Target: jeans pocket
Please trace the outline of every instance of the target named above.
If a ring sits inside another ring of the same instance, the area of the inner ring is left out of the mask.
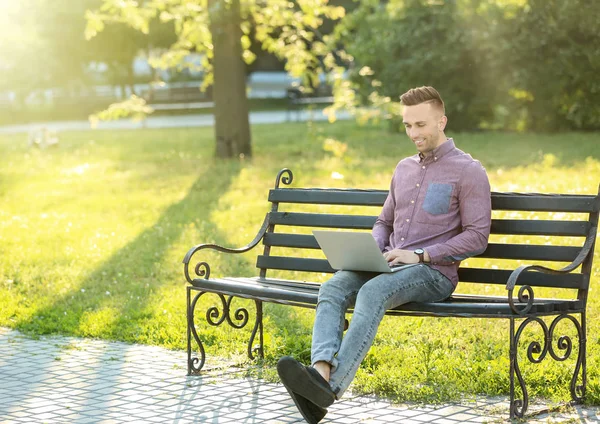
[[[440,302],[445,300],[450,297],[453,292],[455,288],[453,284],[447,277],[437,270],[432,268],[428,265],[424,265],[431,277],[431,291],[435,293],[431,302]]]

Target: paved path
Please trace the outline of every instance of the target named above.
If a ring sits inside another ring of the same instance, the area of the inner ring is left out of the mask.
[[[149,116],[145,121],[135,122],[130,119],[122,119],[114,121],[100,122],[96,129],[100,130],[155,128],[194,127],[214,126],[214,116],[210,114],[189,114],[176,116]],[[251,124],[280,123],[294,121],[305,121],[309,120],[320,121],[328,119],[320,109],[288,112],[284,111],[269,111],[251,112],[249,116]],[[0,127],[0,134],[11,134],[29,132],[34,129],[45,128],[54,131],[82,131],[91,129],[89,121],[57,121],[53,122],[44,122],[28,124],[3,126]],[[342,111],[336,114],[337,119],[350,119],[350,114]]]
[[[208,369],[202,376],[186,377],[185,353],[156,347],[65,337],[45,337],[33,339],[13,330],[0,327],[0,423],[170,423],[174,424],[195,423],[228,424],[251,423],[300,423],[304,422],[284,388],[278,383],[267,383],[258,379],[245,377],[239,368],[223,365],[219,368]],[[371,396],[354,396],[350,394],[330,407],[328,417],[321,423],[416,424],[430,423],[445,424],[507,422],[508,410],[506,399],[500,398],[488,399],[482,398],[462,403],[435,406],[395,405]],[[599,408],[571,408],[567,413],[538,416],[529,423],[596,422],[600,420]]]

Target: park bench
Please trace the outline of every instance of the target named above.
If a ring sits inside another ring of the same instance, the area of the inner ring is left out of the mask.
[[[433,303],[410,303],[387,311],[387,315],[474,318],[500,318],[509,320],[510,396],[510,417],[523,417],[528,407],[528,394],[517,355],[520,339],[526,327],[540,327],[543,333],[541,341],[530,342],[527,349],[527,359],[536,364],[549,356],[558,361],[567,360],[575,347],[577,354],[570,387],[573,402],[582,402],[586,391],[586,307],[600,207],[600,195],[513,193],[492,192],[493,209],[490,244],[480,257],[523,262],[546,261],[569,263],[562,268],[537,265],[521,265],[513,269],[503,269],[496,265],[487,268],[463,267],[459,268],[459,280],[464,283],[506,286],[506,295],[486,296],[474,293],[455,294],[446,301]],[[246,308],[238,308],[232,316],[232,300],[236,297],[253,300],[257,311],[246,352],[250,358],[263,357],[263,301],[300,307],[315,308],[320,284],[310,281],[318,273],[334,273],[326,259],[314,257],[319,247],[310,230],[318,228],[328,228],[348,230],[370,230],[387,196],[387,190],[290,188],[293,177],[291,170],[283,169],[277,176],[274,188],[269,191],[268,198],[271,208],[254,240],[245,247],[232,249],[212,244],[200,244],[190,249],[183,261],[187,287],[187,348],[188,374],[198,374],[205,363],[205,351],[196,329],[195,309],[199,298],[206,293],[216,294],[222,304],[208,308],[206,319],[210,325],[219,325],[225,322],[236,328],[246,327],[250,314]],[[256,257],[257,277],[213,277],[208,263],[202,257],[202,252],[209,249],[227,253],[244,253],[256,247],[262,241],[263,247]],[[267,274],[273,270],[285,270],[306,272],[307,281],[271,278]],[[540,244],[517,244],[495,241],[512,236],[542,239]],[[569,335],[554,334],[559,322],[565,322],[579,341],[574,345]],[[360,213],[334,214],[326,212],[329,206],[360,208]],[[537,298],[533,290],[559,290],[562,295],[554,298]],[[192,342],[197,344],[198,357],[192,357]],[[515,377],[521,393],[519,399],[515,398]],[[547,237],[561,244],[546,245]],[[361,213],[365,209],[374,211],[369,216]],[[498,219],[498,211],[507,211],[504,216]],[[312,257],[306,257],[306,251],[313,252]],[[549,219],[539,219],[545,212]],[[557,220],[565,216],[571,219]]]
[[[295,121],[300,121],[300,112],[306,108],[312,108],[316,105],[331,105],[335,100],[333,96],[329,95],[330,93],[325,89],[307,94],[297,89],[289,89],[287,92],[288,106],[286,116],[286,121],[291,121],[292,113],[295,112]]]
[[[211,91],[203,92],[199,90],[198,85],[180,84],[174,83],[167,86],[149,90],[142,93],[142,97],[146,100],[147,104],[155,110],[166,111],[199,110],[206,109],[210,109],[214,107],[214,103],[211,97]]]

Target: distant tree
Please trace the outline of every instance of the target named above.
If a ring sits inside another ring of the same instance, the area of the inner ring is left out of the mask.
[[[365,107],[365,116],[393,119],[399,115],[398,95],[408,88],[420,85],[433,85],[439,88],[448,104],[447,110],[452,130],[492,128],[545,131],[561,129],[600,129],[600,105],[596,98],[600,90],[600,24],[600,1],[578,0],[453,0],[441,1],[419,0],[362,0],[358,8],[347,16],[336,30],[337,38],[355,62],[350,82],[360,104],[379,106],[379,112]]]
[[[152,64],[157,68],[194,67],[184,59],[192,53],[199,53],[202,58],[201,68],[204,73],[203,88],[213,85],[213,99],[215,103],[215,130],[216,146],[215,153],[217,157],[238,157],[251,155],[251,137],[249,128],[245,65],[252,62],[254,57],[250,49],[252,42],[251,35],[260,43],[262,48],[274,54],[286,63],[286,68],[292,75],[304,77],[309,87],[318,84],[320,73],[336,69],[329,37],[320,37],[318,30],[326,18],[333,20],[341,18],[345,12],[342,7],[329,6],[325,0],[154,0],[143,2],[133,2],[118,0],[104,0],[99,10],[87,12],[88,23],[86,33],[89,39],[103,31],[107,22],[120,22],[146,34],[150,32],[150,22],[157,17],[163,22],[173,22],[178,39],[163,54],[153,60]],[[104,119],[121,116],[125,113],[144,111],[144,102],[138,98],[134,98],[98,115]]]
[[[424,0],[392,0],[386,3],[375,0],[364,0],[359,8],[347,16],[338,30],[339,37],[348,52],[360,66],[356,66],[351,77],[357,85],[357,92],[364,102],[368,104],[374,101],[389,105],[389,118],[398,123],[399,96],[410,88],[423,85],[431,85],[438,88],[446,101],[451,128],[455,130],[467,130],[477,128],[482,121],[491,120],[494,112],[495,92],[493,65],[493,53],[477,28],[490,23],[481,20],[472,8],[450,1],[433,2]]]
[[[600,2],[587,0],[529,0],[523,3],[505,20],[501,37],[509,42],[504,45],[504,50],[500,53],[513,72],[510,73],[513,92],[526,112],[524,125],[529,129],[546,131],[569,128],[574,129],[600,130],[600,104],[597,97],[600,92]]]

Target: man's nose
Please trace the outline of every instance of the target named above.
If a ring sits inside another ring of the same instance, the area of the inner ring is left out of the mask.
[[[418,129],[414,128],[410,128],[409,131],[409,136],[412,140],[413,139],[419,135],[419,133]]]

